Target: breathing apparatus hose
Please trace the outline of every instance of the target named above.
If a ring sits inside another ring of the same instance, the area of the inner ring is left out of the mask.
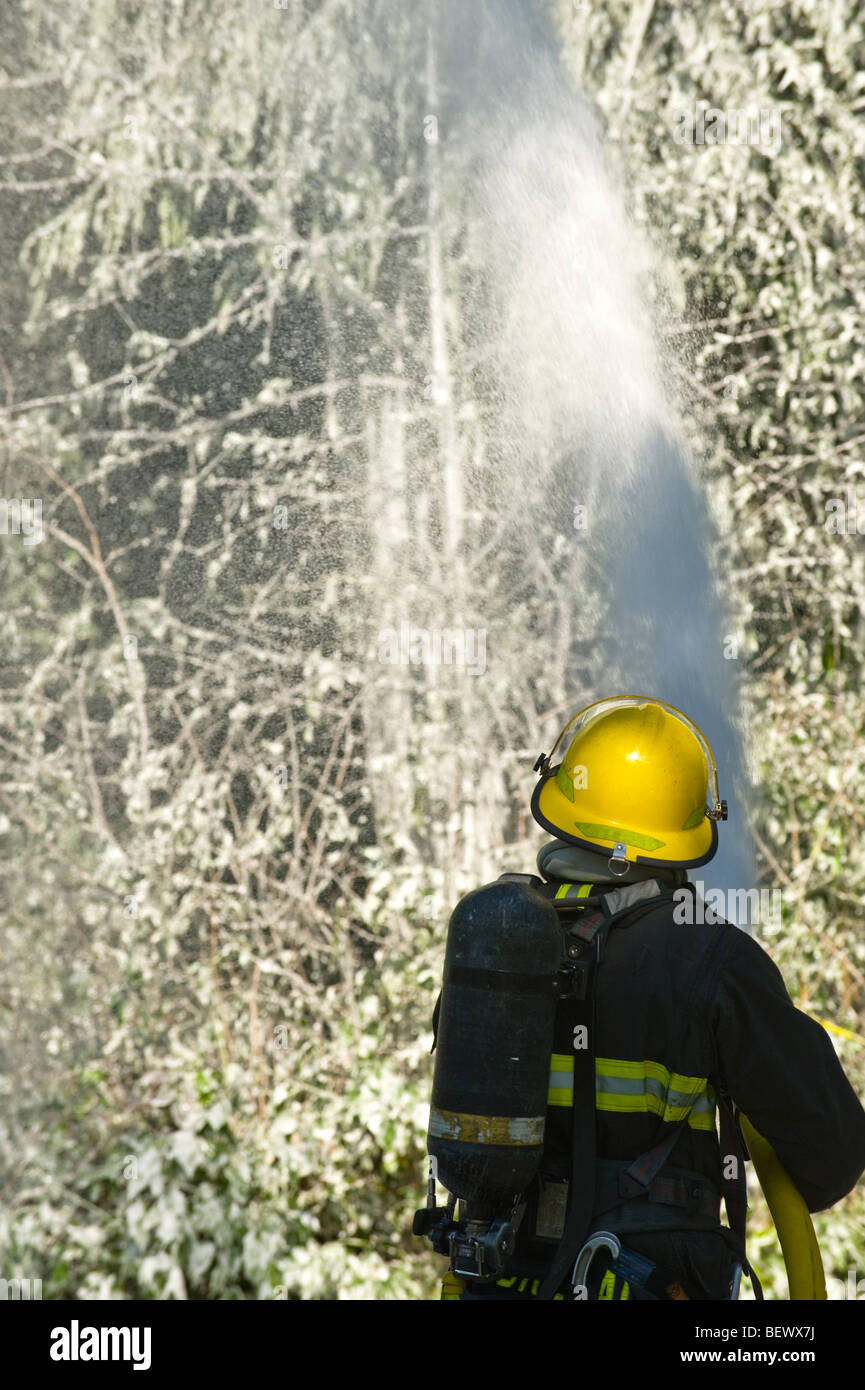
[[[819,1301],[828,1299],[821,1255],[807,1205],[779,1160],[773,1148],[753,1127],[745,1115],[740,1112],[739,1117],[744,1135],[761,1187],[766,1198],[780,1243],[787,1274],[790,1301]]]

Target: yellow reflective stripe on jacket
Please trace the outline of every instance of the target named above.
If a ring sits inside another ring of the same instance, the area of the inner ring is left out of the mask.
[[[715,1100],[707,1078],[695,1077],[671,1072],[661,1064],[647,1060],[640,1062],[603,1058],[595,1058],[596,1110],[619,1113],[654,1113],[665,1122],[676,1122],[687,1118],[689,1127],[712,1132],[715,1127]],[[573,1055],[552,1053],[547,1105],[567,1107],[573,1105]]]
[[[553,1106],[573,1106],[573,1056],[565,1054],[552,1054],[551,1059],[547,1104]]]
[[[630,1298],[630,1287],[627,1281],[622,1281],[620,1294],[616,1295],[616,1276],[612,1270],[608,1269],[604,1274],[597,1297],[598,1301],[611,1300],[626,1300]]]
[[[591,893],[593,885],[587,883],[585,884],[575,885],[568,883],[562,883],[556,891],[555,896],[556,901],[571,898],[576,899],[588,897]]]
[[[708,1093],[708,1079],[672,1073],[660,1064],[650,1061],[638,1062],[596,1059],[596,1109],[613,1112],[652,1112],[667,1122],[679,1122],[687,1117],[690,1128],[714,1130],[714,1103]]]
[[[498,1287],[511,1288],[516,1285],[518,1276],[508,1278],[502,1278],[496,1281]],[[533,1279],[530,1290],[531,1296],[536,1297],[540,1288],[540,1279]],[[524,1292],[528,1281],[525,1277],[521,1282],[517,1292]],[[564,1296],[557,1292],[553,1297],[553,1301],[564,1301]]]

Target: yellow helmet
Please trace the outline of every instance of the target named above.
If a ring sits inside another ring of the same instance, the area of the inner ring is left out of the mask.
[[[719,799],[716,764],[710,746],[697,726],[679,710],[663,701],[641,696],[621,696],[594,702],[573,717],[561,732],[550,755],[541,755],[534,767],[542,776],[532,798],[532,812],[537,822],[563,840],[599,852],[610,850],[609,868],[615,873],[626,874],[629,862],[681,868],[701,866],[712,858],[717,848],[717,819],[727,819],[727,805]],[[569,733],[570,741],[560,763],[553,767],[553,757]]]

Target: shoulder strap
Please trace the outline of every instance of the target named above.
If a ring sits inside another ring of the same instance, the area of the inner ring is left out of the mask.
[[[596,1173],[596,1114],[595,1103],[594,988],[597,965],[602,956],[604,942],[611,925],[600,911],[582,917],[575,933],[592,954],[582,963],[586,969],[585,986],[577,995],[574,1007],[575,1029],[584,1024],[589,1046],[574,1051],[572,1164],[568,1204],[563,1232],[551,1265],[537,1296],[540,1301],[551,1301],[584,1243],[593,1214]]]
[[[575,999],[576,1026],[586,1025],[589,1047],[574,1052],[572,1162],[568,1206],[563,1233],[550,1267],[538,1294],[540,1301],[552,1300],[586,1240],[594,1213],[597,1171],[597,1126],[595,1066],[595,987],[597,968],[601,961],[607,936],[613,928],[632,924],[672,899],[672,891],[663,893],[612,915],[600,894],[596,900],[600,911],[583,908],[569,934],[574,940],[574,949],[581,945],[585,954],[586,986],[581,997]],[[651,1155],[659,1167],[664,1163],[672,1146],[672,1141],[660,1156]],[[573,901],[566,906],[573,909]]]
[[[747,1189],[745,1162],[747,1153],[731,1100],[725,1091],[721,1090],[718,1095],[720,1138],[722,1160],[726,1155],[735,1158],[733,1174],[729,1177],[722,1168],[722,1189],[729,1223],[740,1250],[743,1270],[750,1278],[756,1299],[763,1300],[763,1292],[759,1279],[746,1257]]]

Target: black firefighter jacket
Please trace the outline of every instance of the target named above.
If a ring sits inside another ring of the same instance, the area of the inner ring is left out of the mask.
[[[667,1163],[716,1194],[721,1191],[722,1154],[716,1127],[716,1101],[723,1088],[772,1146],[812,1212],[833,1205],[853,1188],[865,1168],[865,1112],[844,1073],[825,1029],[794,1006],[778,969],[763,949],[744,931],[726,922],[683,922],[669,896],[635,921],[612,926],[596,976],[594,1041],[598,1159],[628,1161],[657,1147],[666,1135],[678,1134]],[[565,1002],[558,1007],[540,1187],[549,1197],[571,1173],[573,1075],[572,1020]],[[550,1250],[555,1224],[536,1193],[518,1243],[526,1256]],[[567,913],[571,901],[576,911],[580,893],[605,890],[536,880],[535,886]],[[676,1206],[659,1205],[643,1227],[672,1231],[692,1225]],[[627,1244],[653,1254],[661,1247],[642,1233]],[[614,1212],[606,1220],[601,1212],[593,1226],[618,1230]],[[624,1216],[618,1229],[639,1229]],[[656,883],[638,891],[661,893]],[[724,1297],[707,1291],[688,1296]]]

